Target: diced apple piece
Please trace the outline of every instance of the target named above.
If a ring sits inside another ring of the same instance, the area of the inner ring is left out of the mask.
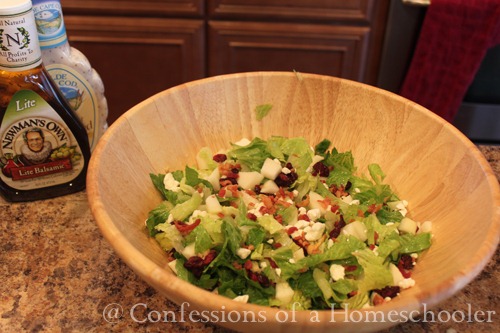
[[[400,282],[404,280],[405,279],[399,269],[394,264],[390,263],[389,265],[390,271],[392,275],[394,283],[393,281],[393,285],[395,286],[398,286]]]
[[[169,261],[168,265],[170,269],[171,269],[174,274],[177,274],[176,266],[177,260],[174,260],[170,262]]]
[[[216,214],[222,212],[222,207],[219,202],[216,196],[215,195],[211,195],[206,198],[206,208],[209,213],[211,213]]]
[[[417,223],[409,218],[405,217],[401,220],[399,227],[398,225],[398,230],[401,232],[410,234],[415,235],[415,234],[417,230]]]
[[[430,233],[432,230],[432,222],[430,221],[424,221],[420,226],[418,233]]]
[[[182,251],[182,255],[187,259],[196,255],[195,248],[195,243],[193,242],[185,247]]]
[[[238,185],[244,189],[254,189],[255,186],[259,184],[264,178],[264,176],[260,173],[255,171],[251,171],[249,172],[239,172],[238,174],[239,176],[237,182],[238,180]]]
[[[363,242],[367,240],[367,229],[365,225],[362,222],[358,221],[354,221],[350,223],[343,227],[342,231],[344,234],[351,235],[357,238],[361,241],[363,241]]]
[[[294,293],[294,291],[287,282],[280,282],[276,284],[276,299],[278,299],[283,305],[286,304],[290,303],[293,297]]]
[[[278,159],[274,159],[266,158],[261,169],[261,173],[265,178],[273,180],[281,173],[282,168],[281,163]]]
[[[220,189],[220,185],[219,181],[220,177],[220,173],[218,168],[215,168],[209,176],[205,178],[213,187],[215,191],[218,191]]]
[[[324,204],[323,203],[324,198],[319,194],[315,192],[310,192],[309,195],[309,209],[318,209],[322,212],[320,213],[323,214],[326,212],[326,208]]]
[[[263,193],[270,194],[274,194],[279,191],[279,188],[276,183],[272,180],[267,180],[262,186],[260,192]]]

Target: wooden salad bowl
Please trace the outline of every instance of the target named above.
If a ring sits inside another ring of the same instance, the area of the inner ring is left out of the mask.
[[[242,321],[218,322],[222,326],[243,332],[313,332],[366,332],[379,330],[398,324],[393,320],[367,322],[349,319],[344,310],[295,311],[286,318],[282,310],[237,302],[198,288],[176,277],[167,266],[166,255],[154,239],[148,236],[144,223],[149,211],[160,202],[161,198],[153,186],[149,174],[184,168],[186,164],[195,166],[195,155],[201,147],[208,146],[215,152],[242,138],[260,137],[264,139],[274,135],[290,137],[303,136],[313,145],[327,137],[339,151],[352,151],[358,170],[365,170],[369,163],[378,163],[387,176],[385,180],[400,196],[409,202],[409,214],[417,221],[433,221],[433,246],[421,256],[412,276],[417,286],[403,291],[400,296],[375,308],[381,314],[404,314],[431,308],[463,287],[479,274],[493,254],[499,242],[500,226],[500,192],[498,183],[486,160],[473,143],[451,125],[422,106],[384,90],[347,80],[326,76],[293,72],[251,72],[213,77],[180,85],[156,94],[132,108],[111,125],[98,144],[91,158],[87,182],[88,200],[95,219],[102,233],[122,259],[141,277],[169,299],[178,304],[188,302],[190,310],[232,312],[234,318],[241,314]],[[270,104],[273,108],[259,121],[255,112],[256,106]],[[256,314],[255,320],[243,320],[250,313]]]

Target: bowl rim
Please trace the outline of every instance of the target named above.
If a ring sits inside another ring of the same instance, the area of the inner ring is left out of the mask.
[[[458,274],[429,290],[423,290],[418,292],[415,297],[397,298],[388,303],[376,307],[377,311],[394,310],[403,310],[409,306],[413,308],[421,308],[422,303],[432,307],[450,297],[477,277],[492,257],[498,246],[500,239],[500,188],[499,183],[491,167],[482,153],[466,136],[451,124],[428,109],[416,103],[396,94],[374,86],[346,79],[326,75],[307,73],[272,71],[257,71],[219,75],[200,79],[178,85],[159,92],[134,106],[121,115],[106,131],[99,141],[90,159],[87,177],[87,197],[92,214],[102,234],[119,256],[132,270],[171,300],[171,297],[155,287],[166,280],[182,289],[184,294],[197,293],[202,293],[215,299],[216,303],[222,304],[232,301],[231,306],[236,311],[263,311],[274,313],[281,310],[272,307],[240,303],[195,286],[160,267],[134,247],[113,224],[102,203],[98,183],[99,173],[96,167],[100,156],[106,148],[113,133],[135,113],[139,111],[141,105],[151,100],[176,91],[219,80],[226,80],[244,77],[265,76],[298,75],[317,79],[334,80],[376,91],[383,91],[389,94],[394,98],[410,103],[415,109],[438,122],[444,127],[452,132],[469,149],[484,173],[493,198],[492,216],[493,220],[486,239],[468,263]],[[317,312],[328,312],[332,310],[318,310]],[[310,310],[295,311],[309,313]],[[339,309],[340,314],[345,310]]]

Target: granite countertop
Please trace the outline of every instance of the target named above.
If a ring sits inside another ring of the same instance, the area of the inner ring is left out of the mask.
[[[191,321],[187,318],[176,322],[169,320],[156,322],[145,319],[147,313],[180,312],[179,307],[141,280],[132,270],[121,261],[101,234],[90,212],[85,191],[71,195],[37,202],[10,204],[0,200],[0,263],[1,294],[0,311],[0,332],[153,332],[158,331],[181,332],[189,331],[204,332],[228,332],[215,325]],[[483,322],[434,322],[403,323],[383,332],[498,332],[498,317],[500,302],[500,271],[496,268],[500,258],[499,249],[482,272],[476,279],[449,299],[432,310],[436,314],[442,311],[462,311],[466,314],[470,311],[494,311],[490,323],[484,315]],[[500,146],[479,146],[481,150],[500,180]],[[119,319],[106,321],[102,314],[105,310],[113,314],[118,304],[124,311],[124,315]],[[137,310],[135,322],[128,314],[135,304]]]

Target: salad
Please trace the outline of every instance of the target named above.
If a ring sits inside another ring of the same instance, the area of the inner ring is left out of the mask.
[[[420,253],[430,247],[432,222],[416,222],[408,216],[408,203],[398,197],[384,181],[385,176],[378,164],[368,165],[368,176],[358,172],[351,152],[338,152],[326,138],[313,147],[302,137],[290,138],[275,136],[265,140],[257,137],[252,140],[244,139],[231,144],[227,151],[214,153],[208,148],[202,148],[197,155],[197,168],[188,166],[182,170],[150,175],[153,183],[164,199],[147,217],[146,226],[150,234],[168,254],[170,268],[181,278],[195,285],[238,301],[289,309],[325,309],[344,308],[357,309],[387,302],[415,284],[411,275]]]

